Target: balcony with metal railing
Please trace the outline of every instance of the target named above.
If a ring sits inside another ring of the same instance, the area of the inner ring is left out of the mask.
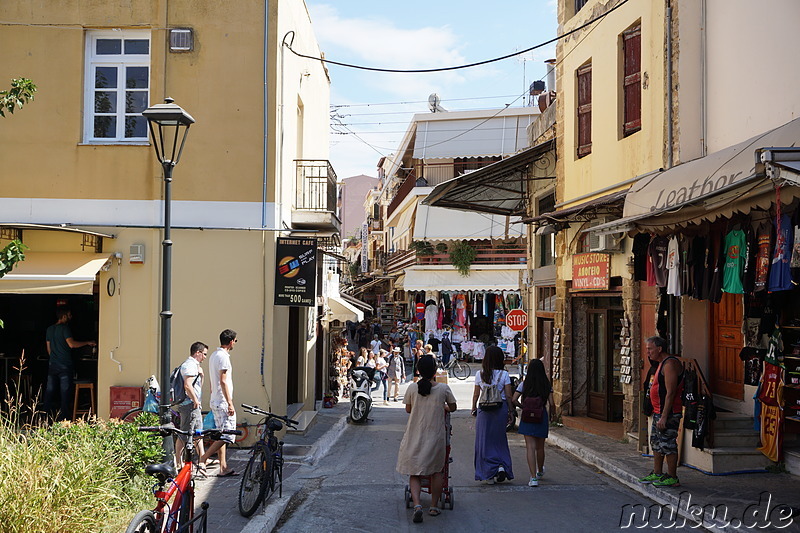
[[[469,242],[476,249],[476,256],[473,265],[515,265],[524,264],[527,260],[527,246],[525,242],[510,244],[491,243],[485,241],[481,242]],[[448,252],[435,250],[430,254],[421,255],[412,250],[404,250],[387,254],[385,270],[386,274],[397,274],[409,267],[419,265],[452,265],[452,261]]]
[[[294,208],[292,214],[292,224],[294,228],[311,229],[340,232],[341,227],[341,221],[338,216],[338,209],[337,205],[338,189],[336,173],[328,160],[295,160],[296,166],[296,192]]]

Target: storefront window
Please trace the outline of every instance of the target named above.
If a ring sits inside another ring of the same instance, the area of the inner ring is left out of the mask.
[[[540,235],[538,238],[537,247],[538,265],[539,267],[555,265],[555,234],[549,234],[547,235]],[[538,199],[537,212],[538,216],[555,210],[555,194],[553,193]]]
[[[549,287],[537,287],[537,310],[542,311],[555,311],[556,293],[556,288],[551,286]]]

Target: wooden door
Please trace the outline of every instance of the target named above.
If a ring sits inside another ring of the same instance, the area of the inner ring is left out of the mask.
[[[587,413],[589,417],[605,420],[609,420],[609,412],[611,385],[609,377],[610,371],[608,348],[609,344],[608,333],[608,313],[604,310],[588,310],[588,321],[588,400]]]
[[[640,370],[640,389],[644,389],[648,376],[648,371],[650,367],[650,363],[647,358],[646,343],[646,339],[657,334],[656,325],[658,302],[658,289],[654,286],[648,286],[646,282],[640,282],[640,322],[641,320],[640,334],[639,357],[636,363]]]
[[[724,293],[720,304],[710,304],[710,324],[711,328],[710,343],[709,384],[713,393],[735,399],[743,399],[743,363],[738,356],[743,346],[743,340],[741,331],[743,316],[743,300],[741,295]]]

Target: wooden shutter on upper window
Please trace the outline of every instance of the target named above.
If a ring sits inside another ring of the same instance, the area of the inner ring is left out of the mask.
[[[627,136],[641,129],[641,26],[636,27],[623,33],[624,81],[623,80],[624,102],[623,135]]]
[[[578,69],[577,74],[577,109],[578,143],[577,156],[582,157],[591,153],[591,144],[592,140],[591,133],[592,76],[591,63]]]

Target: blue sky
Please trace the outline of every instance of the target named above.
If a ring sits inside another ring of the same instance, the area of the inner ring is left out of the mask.
[[[401,3],[376,0],[348,0],[326,1],[306,0],[316,36],[327,59],[372,67],[396,69],[421,69],[459,65],[498,57],[548,41],[557,35],[556,0],[503,0],[496,2],[481,0],[407,0]],[[531,81],[545,78],[544,60],[556,57],[554,43],[523,55],[482,66],[442,73],[411,74],[370,72],[329,65],[331,80],[331,101],[336,125],[332,131],[346,134],[332,134],[330,159],[340,179],[359,174],[376,175],[376,165],[380,157],[395,152],[414,113],[428,113],[428,96],[435,92],[441,97],[441,106],[451,111],[526,105],[523,97]]]

